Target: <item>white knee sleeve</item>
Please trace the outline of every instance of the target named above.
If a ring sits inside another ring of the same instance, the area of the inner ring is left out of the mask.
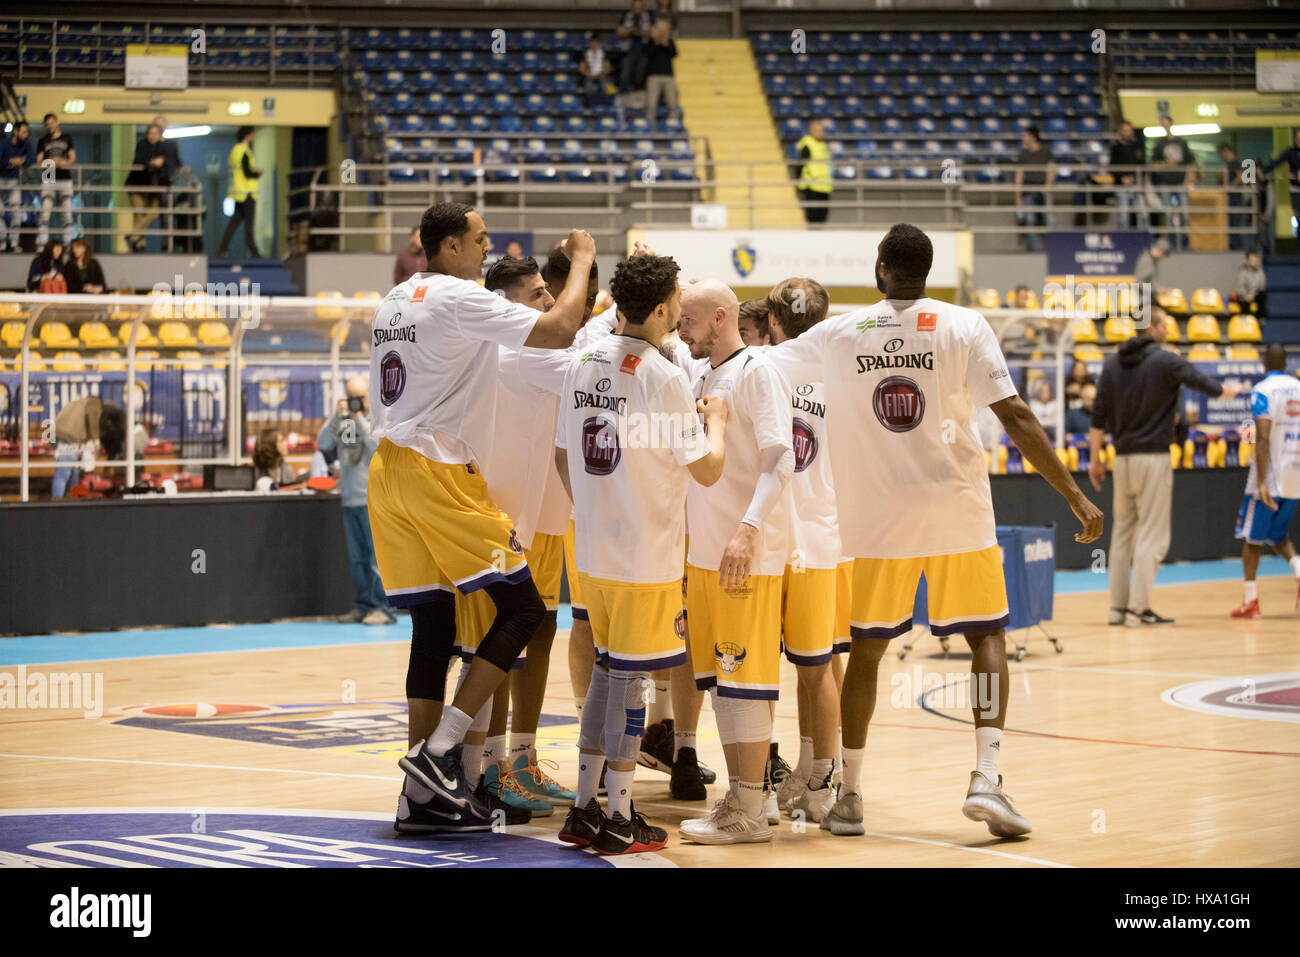
[[[637,760],[645,727],[647,701],[652,683],[647,672],[609,672],[609,691],[605,716],[605,751],[607,760],[624,762]]]
[[[715,701],[715,707],[719,713],[719,728],[722,733],[723,715],[726,715],[732,737],[731,743],[769,743],[772,725],[769,701],[718,697]]]
[[[578,744],[580,749],[591,751],[603,751],[605,746],[605,720],[610,688],[608,670],[598,663],[593,665],[591,679],[581,716],[580,731]]]
[[[714,712],[720,740],[723,745],[729,745],[737,742],[736,741],[732,712],[721,703],[726,700],[718,695],[717,688],[713,686],[710,690],[711,701]]]

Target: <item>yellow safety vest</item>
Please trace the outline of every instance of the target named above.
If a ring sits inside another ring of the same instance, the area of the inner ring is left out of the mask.
[[[829,161],[830,153],[826,143],[806,134],[798,143],[796,149],[801,153],[805,146],[809,152],[809,158],[802,166],[799,185],[800,188],[828,194],[832,192],[831,168]]]
[[[239,142],[233,147],[229,155],[229,164],[231,172],[231,180],[227,196],[237,202],[241,202],[251,197],[255,199],[258,193],[259,178],[245,176],[243,169],[243,157],[247,154],[251,166],[254,162],[254,157],[250,148],[245,143]]]

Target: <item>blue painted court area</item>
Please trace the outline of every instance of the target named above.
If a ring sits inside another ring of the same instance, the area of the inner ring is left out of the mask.
[[[208,653],[320,647],[400,641],[410,638],[409,618],[400,617],[395,625],[374,627],[323,622],[293,622],[125,631],[71,635],[26,636],[0,639],[0,667],[8,666]],[[1240,580],[1241,566],[1239,559],[1163,565],[1157,579],[1157,586]],[[1059,595],[1107,591],[1107,577],[1104,572],[1081,571],[1058,571],[1055,575],[1055,592]],[[1259,569],[1260,578],[1291,574],[1286,562],[1277,556],[1262,557]],[[560,605],[557,622],[561,630],[572,626],[571,606]]]

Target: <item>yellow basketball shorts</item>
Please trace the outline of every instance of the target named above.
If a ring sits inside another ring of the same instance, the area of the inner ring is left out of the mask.
[[[819,569],[805,568],[798,571],[787,565],[783,578],[782,600],[783,643],[787,659],[796,665],[813,666],[828,663],[835,645],[836,625],[837,569]]]
[[[372,457],[369,474],[368,508],[378,567],[390,604],[403,608],[440,598],[449,599],[454,589],[466,595],[495,582],[519,583],[531,575],[510,518],[493,503],[482,475],[472,465],[437,463],[415,451],[383,439]]]
[[[679,628],[679,619],[682,614],[680,581],[647,584],[622,582],[596,578],[579,573],[598,659],[613,671],[648,672],[675,667],[686,662],[686,646]]]
[[[555,618],[558,608],[562,574],[565,562],[565,537],[535,533],[532,546],[524,552],[535,584],[546,607],[549,617]]]
[[[917,588],[921,574],[926,577],[930,626],[933,635],[943,636],[974,631],[990,631],[1005,628],[1009,623],[1009,613],[1000,548],[995,545],[979,551],[904,559],[855,559],[852,592],[851,634],[854,639],[871,638],[888,640],[908,632],[911,628]]]
[[[851,646],[851,628],[852,592],[854,561],[851,559],[838,564],[836,571],[836,616],[834,654],[847,653]]]
[[[752,575],[746,588],[738,592],[727,592],[719,585],[719,572],[688,565],[687,584],[687,606],[690,658],[698,689],[705,690],[715,687],[721,697],[773,700],[778,698],[781,634],[782,575]]]
[[[564,568],[568,583],[572,615],[574,620],[588,620],[588,613],[581,586],[580,575],[576,563],[575,524],[572,520],[564,537]]]
[[[453,652],[467,663],[475,656],[479,647],[495,620],[496,610],[494,602],[485,590],[478,590],[467,594],[455,593],[455,614],[456,634]],[[524,667],[526,660],[526,646],[512,664],[512,670]]]

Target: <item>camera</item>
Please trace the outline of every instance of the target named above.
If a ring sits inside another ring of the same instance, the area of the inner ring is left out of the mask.
[[[347,408],[350,413],[355,413],[364,412],[365,408],[365,398],[361,396],[350,396],[347,401]]]

